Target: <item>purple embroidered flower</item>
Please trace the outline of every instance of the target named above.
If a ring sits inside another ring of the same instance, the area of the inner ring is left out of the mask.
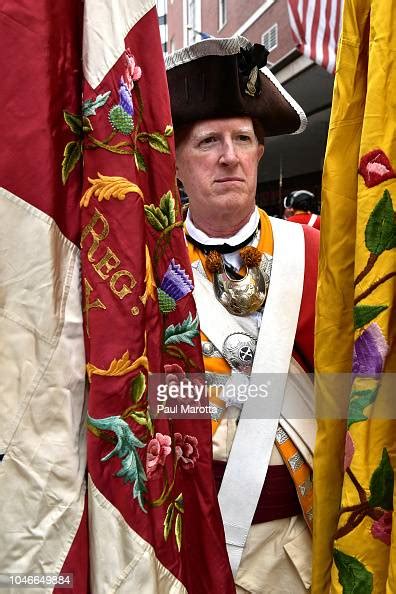
[[[183,268],[172,259],[162,281],[160,288],[170,296],[174,298],[177,301],[189,293],[193,290],[193,284]]]
[[[371,530],[372,536],[377,539],[382,541],[384,544],[389,545],[391,544],[392,520],[392,511],[385,511],[379,520],[374,521]]]
[[[120,80],[119,93],[119,104],[122,108],[128,115],[133,116],[134,112],[132,96],[130,91],[122,76]]]
[[[171,453],[171,439],[169,435],[164,435],[160,433],[156,433],[156,436],[149,443],[147,449],[146,469],[148,480],[158,473],[160,466],[164,466],[166,458]]]
[[[198,447],[197,449],[198,441],[195,436],[186,435],[182,436],[179,432],[174,434],[174,440],[176,457],[179,461],[179,458],[183,469],[188,470],[194,468],[195,464],[199,457]]]
[[[357,339],[354,344],[353,363],[353,374],[375,376],[382,372],[386,356],[389,348],[378,324],[373,323],[369,325]]]

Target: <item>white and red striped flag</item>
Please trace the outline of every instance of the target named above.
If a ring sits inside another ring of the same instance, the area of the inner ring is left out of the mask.
[[[305,55],[321,66],[325,68],[333,75],[335,70],[337,48],[341,27],[343,0],[288,0],[288,9],[290,26],[296,43],[299,50]]]

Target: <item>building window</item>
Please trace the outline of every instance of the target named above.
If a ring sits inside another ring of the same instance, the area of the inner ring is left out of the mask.
[[[268,51],[271,51],[275,49],[278,45],[278,24],[276,23],[266,31],[263,33],[262,38],[262,44],[266,47]]]
[[[200,40],[201,38],[201,0],[185,0],[185,45],[190,45]]]
[[[227,4],[226,0],[219,0],[219,30],[223,28],[225,25],[227,21]]]

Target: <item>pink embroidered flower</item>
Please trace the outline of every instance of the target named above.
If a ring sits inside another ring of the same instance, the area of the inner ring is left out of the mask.
[[[126,84],[130,92],[134,86],[134,82],[140,79],[142,75],[142,71],[140,67],[136,65],[135,59],[131,54],[129,49],[127,49],[125,54],[127,63],[127,68],[125,72],[125,78]]]
[[[391,544],[392,518],[392,511],[385,511],[379,520],[374,521],[371,530],[372,536],[377,539],[382,541],[384,544],[389,545]]]
[[[166,458],[171,453],[171,439],[169,435],[164,435],[160,433],[156,433],[155,438],[151,439],[147,447],[146,470],[148,478],[152,478],[159,470],[160,466],[164,466]]]
[[[184,437],[179,433],[174,433],[174,440],[176,457],[180,462],[183,468],[186,470],[194,468],[195,464],[199,457],[199,453],[197,448],[198,442],[196,436],[184,435]]]
[[[363,177],[367,187],[372,187],[377,185],[388,179],[394,178],[396,176],[389,159],[385,153],[380,149],[376,149],[362,156],[359,167],[359,172]]]
[[[185,373],[181,366],[177,364],[166,364],[164,365],[164,369],[166,376],[166,383],[171,384],[169,383],[175,382],[180,383],[181,379],[185,377]]]
[[[346,434],[345,444],[344,465],[344,471],[345,471],[350,467],[355,450],[354,443],[351,436],[349,430]]]

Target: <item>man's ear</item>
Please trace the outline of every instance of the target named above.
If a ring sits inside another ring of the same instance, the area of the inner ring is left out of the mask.
[[[258,161],[260,161],[263,156],[265,149],[264,144],[259,144],[258,147]]]

